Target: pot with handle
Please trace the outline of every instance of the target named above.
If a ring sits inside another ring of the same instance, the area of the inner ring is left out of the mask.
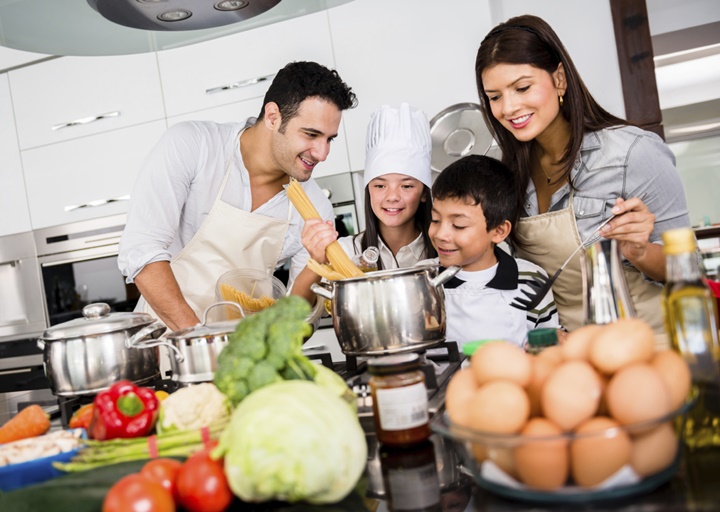
[[[43,351],[45,370],[52,392],[58,396],[68,397],[97,394],[121,380],[128,380],[141,385],[158,378],[160,375],[158,349],[146,351],[133,348],[133,340],[139,338],[158,338],[167,328],[160,322],[156,322],[150,315],[143,313],[111,313],[107,303],[93,303],[83,307],[83,317],[53,326],[44,332],[36,343]]]
[[[312,285],[311,290],[321,297],[332,300],[333,325],[342,353],[357,356],[372,356],[422,350],[429,348],[445,341],[446,321],[442,284],[448,281],[460,271],[460,267],[452,266],[437,275],[438,265],[424,265],[407,268],[372,272],[359,277]]]
[[[136,337],[131,341],[134,347],[140,349],[148,349],[161,346],[169,348],[171,366],[173,374],[172,379],[182,385],[188,385],[201,382],[209,382],[213,380],[215,370],[217,366],[217,358],[220,353],[228,344],[228,337],[236,328],[241,319],[228,320],[212,323],[208,322],[208,314],[210,310],[218,306],[232,307],[239,311],[241,317],[245,318],[245,313],[239,304],[229,301],[221,301],[208,306],[203,313],[202,322],[195,326],[179,330],[168,334],[162,339]]]

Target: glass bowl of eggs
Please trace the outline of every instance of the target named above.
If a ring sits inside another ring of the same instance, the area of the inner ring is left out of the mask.
[[[605,326],[585,326],[570,334],[562,344],[532,356],[509,342],[499,341],[482,344],[472,355],[469,366],[454,374],[447,387],[445,413],[432,419],[432,428],[438,434],[452,440],[466,470],[482,488],[499,495],[528,502],[579,502],[626,497],[650,491],[670,479],[678,469],[687,415],[694,405],[697,391],[692,389],[689,368],[680,355],[670,350],[655,351],[653,332],[640,320],[629,319]]]

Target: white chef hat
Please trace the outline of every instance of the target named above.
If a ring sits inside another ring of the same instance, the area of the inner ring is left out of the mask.
[[[413,107],[403,102],[399,107],[383,106],[373,113],[367,130],[364,178],[364,188],[373,179],[386,174],[395,173],[407,175],[418,180],[429,187],[432,187],[431,170],[431,137],[428,119],[422,110]]]

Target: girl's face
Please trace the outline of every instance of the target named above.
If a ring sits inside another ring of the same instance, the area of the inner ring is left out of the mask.
[[[509,233],[510,222],[506,221],[499,226],[488,230],[482,207],[460,199],[435,199],[433,203],[432,218],[428,233],[433,245],[438,253],[440,264],[445,267],[453,265],[460,265],[466,271],[477,271],[489,268],[497,262],[494,253],[494,245],[502,242]]]
[[[373,212],[382,224],[389,227],[397,227],[414,222],[414,216],[420,203],[425,200],[423,195],[424,189],[423,183],[416,179],[403,174],[392,173],[380,176],[370,181],[368,187]]]
[[[482,84],[489,101],[493,116],[519,141],[528,142],[541,135],[559,119],[559,96],[565,93],[566,85],[562,63],[552,75],[544,70],[528,64],[507,64],[501,63],[487,69],[482,74]]]

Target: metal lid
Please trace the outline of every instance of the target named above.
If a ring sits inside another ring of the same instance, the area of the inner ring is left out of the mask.
[[[180,340],[196,338],[205,338],[226,335],[234,332],[241,319],[236,319],[204,324],[200,324],[173,332],[166,335],[167,340]]]
[[[493,144],[494,140],[484,121],[482,107],[475,103],[460,103],[449,107],[438,114],[430,121],[430,127],[432,143],[431,166],[433,171],[440,172],[453,162],[469,154],[486,155]]]
[[[373,358],[367,361],[368,371],[370,375],[388,375],[417,370],[420,366],[420,362],[418,354],[414,353],[405,353],[401,354]]]
[[[47,341],[55,341],[94,335],[105,334],[148,325],[153,322],[153,318],[148,314],[144,313],[126,312],[112,313],[109,305],[105,303],[94,303],[84,306],[82,312],[84,317],[75,319],[51,327],[44,332],[40,339]]]

